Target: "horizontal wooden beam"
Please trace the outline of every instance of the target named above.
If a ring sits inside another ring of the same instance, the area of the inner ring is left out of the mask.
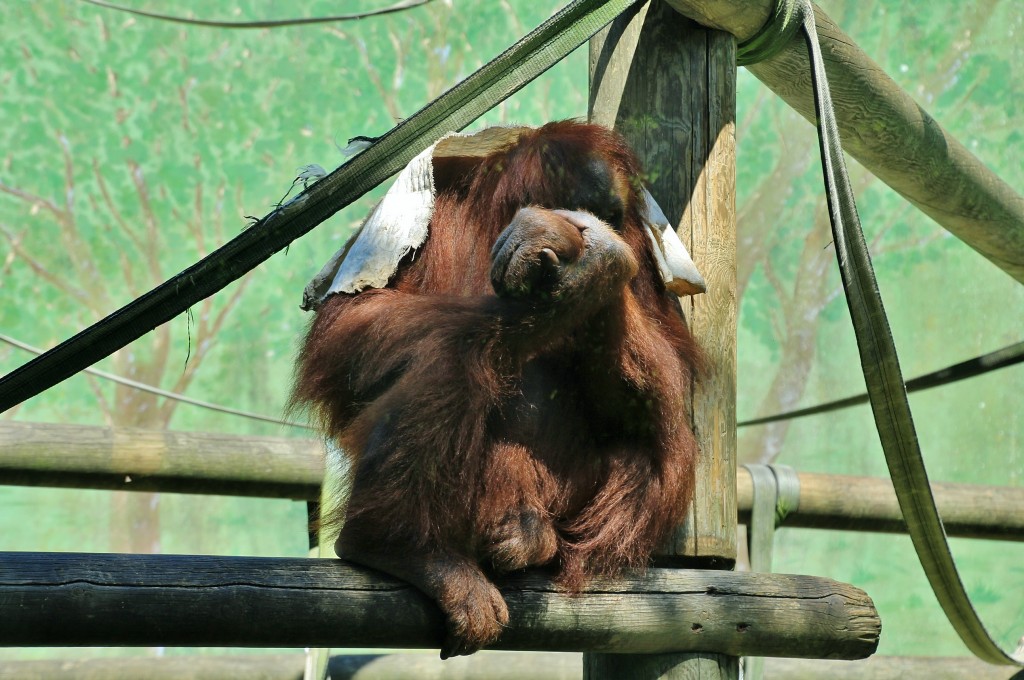
[[[799,507],[785,518],[781,526],[900,533],[906,533],[907,529],[890,479],[808,473],[798,473],[800,484]],[[949,536],[1024,541],[1024,488],[1019,487],[932,483],[933,490],[946,532]],[[748,522],[753,500],[753,491],[750,473],[744,468],[740,468],[737,475],[737,500],[741,522]]]
[[[172,655],[160,657],[33,660],[29,661],[0,661],[0,680],[224,680],[300,680],[306,657],[301,654],[233,654],[229,655]],[[433,653],[372,654],[332,656],[329,663],[329,675],[332,680],[465,680],[470,677],[491,680],[579,680],[583,672],[581,655],[577,653],[547,653],[486,651],[467,657],[459,657],[442,661]],[[1019,680],[1018,669],[990,665],[968,657],[896,657],[874,656],[865,660],[847,661],[776,658],[765,660],[766,679],[807,680],[950,680]]]
[[[905,92],[820,8],[815,7],[817,28],[844,149],[872,173],[937,222],[1020,282],[1024,282],[1024,199],[982,163]],[[777,56],[746,68],[807,120],[815,122],[808,55],[802,39],[796,38]],[[667,0],[674,9],[703,25],[727,31],[741,41],[752,37],[764,24],[771,11],[774,0]]]
[[[323,446],[315,440],[183,432],[176,431],[0,421],[0,484],[120,490],[151,491],[303,499],[317,499],[324,468]]]
[[[299,653],[205,655],[191,654],[137,657],[97,658],[74,658],[74,651],[60,650],[65,658],[21,661],[0,660],[0,680],[303,680],[305,656]],[[349,675],[348,680],[358,677]],[[340,680],[336,675],[331,680]]]
[[[257,437],[0,421],[0,484],[292,498],[302,500],[317,500],[324,466],[323,446],[315,440]],[[901,533],[907,531],[890,480],[881,478],[799,473],[801,491],[799,508],[785,519],[784,526]],[[1019,487],[934,483],[933,488],[947,533],[951,536],[1024,541],[1024,488]],[[737,477],[739,518],[746,523],[752,503],[752,486],[749,474],[741,467]]]
[[[57,553],[0,553],[0,646],[154,646],[365,647],[439,648],[442,635],[441,613],[425,596],[404,582],[336,560],[323,559]],[[870,598],[860,589],[828,579],[809,576],[739,573],[708,570],[650,569],[644,574],[594,581],[582,595],[570,596],[554,587],[549,579],[536,573],[518,574],[499,581],[512,618],[495,647],[499,649],[633,653],[699,652],[745,655],[850,659],[868,657],[877,647],[881,622]]]
[[[868,659],[853,661],[837,661],[802,659],[766,659],[765,664],[765,677],[769,679],[778,678],[795,680],[885,680],[1024,680],[1024,674],[1019,668],[992,665],[971,657],[896,657],[876,656]]]
[[[301,680],[307,657],[298,653],[282,654],[170,655],[158,657],[31,660],[27,661],[0,661],[0,680]],[[330,658],[328,668],[330,680],[523,680],[579,680],[583,675],[582,655],[578,653],[552,653],[485,651],[466,657],[458,657],[441,661],[436,653],[416,652],[391,654],[338,655]]]

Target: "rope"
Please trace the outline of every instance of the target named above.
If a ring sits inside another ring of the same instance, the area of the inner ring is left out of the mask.
[[[1024,665],[1024,658],[1015,658],[1001,650],[988,633],[973,607],[957,571],[934,500],[916,433],[898,358],[857,212],[847,173],[824,64],[817,35],[813,6],[809,0],[776,0],[780,6],[772,13],[782,21],[801,23],[810,58],[819,141],[828,206],[840,270],[861,358],[861,364],[879,436],[896,493],[913,543],[925,573],[945,614],[967,647],[979,658],[993,664]],[[779,38],[757,53],[767,59],[785,46]],[[772,30],[784,33],[785,27]]]

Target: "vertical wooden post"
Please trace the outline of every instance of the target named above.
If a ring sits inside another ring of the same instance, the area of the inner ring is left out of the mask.
[[[705,29],[672,10],[663,0],[652,0],[619,18],[590,41],[590,121],[616,128],[627,138],[645,166],[649,188],[686,245],[708,284],[707,293],[683,300],[684,313],[708,360],[709,370],[693,388],[692,421],[701,449],[694,509],[661,560],[679,566],[731,569],[736,557],[735,369],[736,313],[735,146],[735,42],[730,34]],[[585,678],[596,679],[736,678],[739,671],[736,658],[708,654],[652,656],[589,654],[584,657]]]

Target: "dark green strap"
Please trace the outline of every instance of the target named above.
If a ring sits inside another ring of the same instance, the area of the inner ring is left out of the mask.
[[[747,528],[748,559],[751,571],[766,573],[771,571],[774,541],[777,492],[774,475],[768,466],[759,464],[744,464],[750,475],[752,482],[752,503],[750,519]],[[764,660],[760,657],[744,657],[743,662],[743,676],[745,680],[761,680],[764,673]]]
[[[748,549],[750,568],[756,572],[770,572],[772,567],[773,545],[775,529],[781,524],[789,513],[798,510],[800,497],[799,477],[792,467],[783,465],[743,464],[752,479],[753,500],[748,528]]]
[[[778,0],[773,3],[772,13],[762,28],[751,38],[737,45],[736,56],[737,66],[744,66],[757,63],[773,56],[787,46],[802,26],[802,9],[798,2]]]
[[[879,436],[903,515],[921,564],[939,602],[954,628],[971,651],[982,660],[996,664],[1022,665],[1022,661],[1002,651],[989,635],[970,602],[956,568],[934,500],[916,434],[898,359],[849,182],[817,34],[813,8],[809,0],[776,0],[793,5],[792,9],[775,13],[784,16],[798,13],[810,55],[820,147],[828,205],[839,266],[861,358],[862,368]]]
[[[210,255],[100,321],[0,379],[0,413],[36,395],[106,357],[233,282],[401,169],[416,155],[447,132],[460,130],[562,59],[638,0],[575,0],[513,46],[380,138],[375,144],[296,197],[262,219]]]
[[[752,478],[752,507],[747,531],[748,535],[748,555],[751,572],[771,572],[773,554],[774,534],[776,526],[776,511],[778,495],[775,475],[767,465],[755,464],[745,464],[744,467]]]
[[[751,477],[753,497],[750,519],[747,526],[748,550],[750,571],[766,573],[771,572],[775,530],[790,512],[797,510],[799,505],[799,479],[794,469],[788,466],[782,465],[744,464]],[[762,680],[764,668],[763,657],[744,657],[743,662],[744,680]]]

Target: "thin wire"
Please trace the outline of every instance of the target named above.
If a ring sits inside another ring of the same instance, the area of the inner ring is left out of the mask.
[[[240,410],[192,398],[96,369],[86,367],[82,372],[129,387],[183,403],[218,412],[275,424],[306,429],[314,429],[311,425],[283,420],[264,415]],[[0,333],[0,341],[36,355],[42,355],[44,351],[4,334]]]
[[[427,4],[433,0],[402,0],[390,6],[379,9],[358,13],[330,16],[308,17],[274,20],[241,21],[239,22],[195,19],[146,11],[110,3],[100,0],[79,0],[82,2],[107,9],[159,20],[205,27],[240,29],[272,28],[290,26],[356,20],[402,11]]]

